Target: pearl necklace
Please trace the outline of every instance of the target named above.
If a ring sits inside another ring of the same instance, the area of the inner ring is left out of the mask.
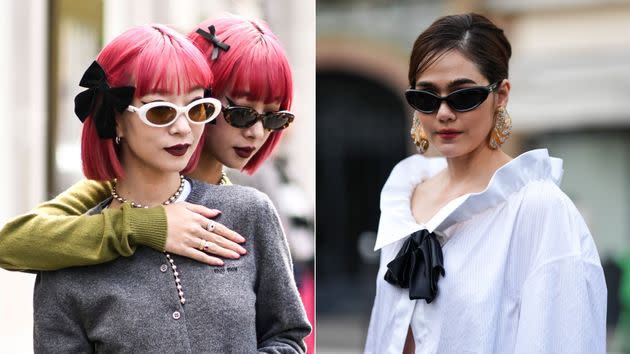
[[[122,204],[128,202],[132,207],[137,208],[149,208],[149,205],[144,205],[130,201],[122,197],[117,193],[117,189],[116,187],[117,183],[117,179],[114,179],[112,186],[111,196]],[[179,195],[180,195],[184,188],[185,183],[184,180],[184,176],[180,174],[180,185],[176,192],[164,202],[163,201],[162,205],[168,205],[175,201]]]
[[[186,301],[184,297],[183,289],[177,268],[170,254],[164,251],[164,253],[171,267],[175,281],[178,294],[181,304],[184,305]],[[115,199],[121,203],[125,203],[127,202],[134,208],[149,208],[149,205],[144,205],[130,201],[118,195],[116,188],[117,181],[115,178],[112,186],[112,190],[111,194]],[[162,205],[168,205],[175,201],[180,194],[183,190],[185,185],[185,180],[183,175],[180,175],[180,185],[176,192],[164,202],[163,201]]]
[[[179,277],[179,273],[173,259],[169,253],[165,252],[164,253],[171,267],[175,281],[178,294],[181,304],[184,305],[186,301],[181,283],[181,279]],[[134,208],[147,208],[150,206],[136,203],[128,200],[118,195],[116,188],[117,179],[114,179],[114,182],[112,186],[112,195],[115,199],[121,203],[128,202]],[[184,189],[185,183],[184,176],[180,174],[180,185],[177,191],[170,197],[166,201],[161,204],[163,205],[168,205],[174,202]],[[224,185],[228,183],[227,175],[222,171],[220,180],[219,185]]]
[[[219,185],[226,185],[228,182],[228,178],[225,172],[222,171],[221,174],[221,178],[219,182]]]

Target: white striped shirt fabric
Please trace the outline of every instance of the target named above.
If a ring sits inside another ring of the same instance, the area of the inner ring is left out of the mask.
[[[595,244],[583,219],[572,202],[558,187],[562,174],[562,160],[549,157],[546,149],[526,152],[497,170],[483,192],[465,195],[450,202],[425,224],[417,224],[410,210],[410,199],[415,186],[447,167],[444,159],[413,156],[401,161],[393,170],[381,193],[381,216],[375,249],[381,249],[380,267],[376,281],[377,289],[370,322],[365,350],[369,354],[402,353],[408,326],[412,328],[417,353],[605,353],[607,288]],[[429,305],[423,300],[409,300],[408,290],[387,283],[384,278],[388,263],[395,257],[408,235],[422,229],[443,232],[446,236],[443,247],[445,277],[439,279],[437,298]]]

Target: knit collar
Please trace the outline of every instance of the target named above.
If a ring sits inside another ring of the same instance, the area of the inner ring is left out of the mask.
[[[405,159],[393,170],[383,189],[381,196],[381,216],[375,250],[397,241],[416,231],[425,229],[431,232],[437,230],[442,231],[459,222],[466,220],[483,211],[494,207],[507,200],[510,195],[520,190],[530,182],[538,180],[550,180],[559,185],[562,175],[562,160],[548,156],[547,149],[539,149],[526,152],[520,155],[495,171],[485,190],[478,193],[466,194],[451,201],[441,209],[427,222],[423,224],[418,224],[412,214],[410,200],[416,186],[423,181],[435,175],[446,168],[446,160],[442,158],[427,158],[417,155]]]

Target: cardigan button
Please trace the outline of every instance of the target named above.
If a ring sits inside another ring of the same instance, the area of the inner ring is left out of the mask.
[[[168,267],[166,264],[163,264],[162,266],[161,264],[160,271],[164,273],[165,272],[167,271]]]
[[[173,319],[178,320],[181,316],[180,312],[178,311],[174,311],[172,315]]]

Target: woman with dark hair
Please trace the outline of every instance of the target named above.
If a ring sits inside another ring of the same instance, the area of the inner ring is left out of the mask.
[[[418,155],[403,160],[394,168],[383,189],[381,197],[381,216],[375,249],[382,251],[376,293],[365,350],[369,353],[605,353],[606,285],[595,244],[583,219],[571,201],[558,187],[562,174],[562,161],[548,156],[546,149],[529,151],[513,159],[500,148],[510,134],[511,121],[506,109],[511,85],[508,79],[508,64],[512,49],[502,30],[480,14],[443,16],[418,36],[412,50],[409,69],[409,88],[404,95],[415,111],[411,135],[421,155],[432,145],[444,158],[428,158]]]

